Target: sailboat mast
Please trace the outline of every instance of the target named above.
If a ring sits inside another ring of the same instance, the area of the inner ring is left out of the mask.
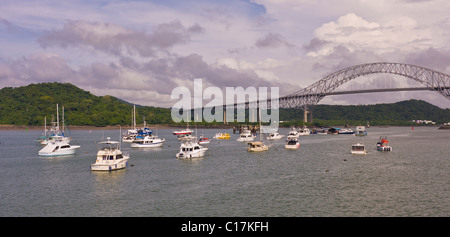
[[[57,129],[56,129],[59,133],[59,108],[58,103],[56,107],[57,109]]]
[[[135,110],[135,106],[134,104],[133,115],[133,128],[135,131],[136,127],[136,119]]]
[[[62,121],[63,131],[63,135],[65,133],[65,129],[64,114],[64,105],[62,108]]]

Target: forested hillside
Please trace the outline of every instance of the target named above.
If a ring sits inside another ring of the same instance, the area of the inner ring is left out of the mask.
[[[65,118],[69,125],[105,126],[110,125],[131,125],[132,105],[112,96],[96,96],[69,83],[43,83],[14,88],[7,87],[0,90],[0,124],[19,125],[43,125],[45,116],[49,124],[54,114],[56,117],[56,104],[65,108]],[[416,119],[431,120],[441,123],[450,121],[450,109],[442,109],[423,101],[411,100],[388,104],[348,106],[334,105],[318,105],[313,108],[313,118],[316,126],[344,125],[348,123],[352,125],[365,124],[368,120],[371,125],[408,125],[410,120]],[[159,124],[174,125],[169,108],[162,108],[146,106],[136,106],[137,123],[142,124],[144,116],[147,124]],[[302,124],[303,114],[302,109],[280,109],[280,121],[290,121],[285,126]],[[201,123],[205,126],[210,124]]]
[[[118,99],[112,96],[96,96],[73,85],[68,83],[41,83],[15,88],[4,88],[0,90],[0,124],[27,125],[43,125],[45,115],[49,124],[53,114],[56,118],[56,104],[59,104],[60,108],[64,106],[66,121],[71,125],[88,125],[92,126],[121,125],[131,125],[131,113],[133,106]],[[157,124],[162,123],[171,123],[170,110],[166,108],[158,108],[146,106],[137,106],[137,122],[142,124],[142,117],[145,116],[147,123]]]

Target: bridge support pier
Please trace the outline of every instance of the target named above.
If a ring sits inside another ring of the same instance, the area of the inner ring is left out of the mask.
[[[303,112],[304,110],[303,115],[303,121],[306,123],[308,123],[308,114],[310,114],[310,123],[314,122],[313,121],[313,116],[312,111],[309,111],[305,105]]]

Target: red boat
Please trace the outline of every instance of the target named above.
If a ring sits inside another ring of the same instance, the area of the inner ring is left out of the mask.
[[[187,129],[175,131],[174,130],[173,135],[182,135],[191,134],[193,131],[191,129],[187,128]]]

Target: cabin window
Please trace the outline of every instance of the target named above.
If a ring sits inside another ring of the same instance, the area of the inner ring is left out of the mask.
[[[118,154],[116,157],[116,159],[122,159],[123,158],[122,154]]]

